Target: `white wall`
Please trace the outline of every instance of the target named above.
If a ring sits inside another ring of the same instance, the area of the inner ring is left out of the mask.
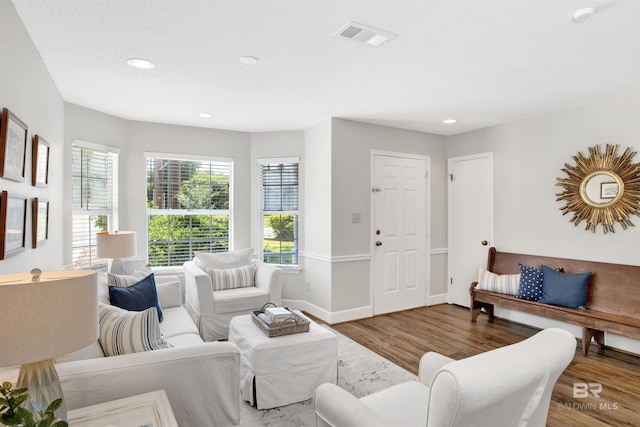
[[[556,185],[556,178],[567,176],[561,171],[565,163],[575,164],[571,157],[580,151],[588,157],[587,148],[594,145],[619,144],[619,155],[628,147],[635,151],[640,151],[640,93],[606,101],[598,104],[555,113],[454,136],[447,137],[447,158],[489,151],[494,153],[495,183],[495,246],[502,251],[520,253],[542,254],[551,256],[636,265],[640,265],[640,217],[632,216],[631,220],[636,226],[624,230],[618,225],[615,233],[603,234],[600,227],[596,233],[584,230],[584,221],[578,228],[569,222],[570,215],[562,215],[560,209],[565,203],[556,201],[556,196],[562,189]],[[549,325],[549,321],[506,310],[499,310],[497,314],[519,321],[542,327]],[[640,354],[640,341],[618,338],[607,333],[607,343]],[[636,155],[634,162],[640,162],[640,155]]]
[[[0,190],[29,197],[26,220],[25,251],[0,261],[0,274],[30,271],[34,267],[48,270],[60,268],[63,264],[64,232],[60,225],[63,215],[63,181],[64,101],[10,1],[0,1],[0,107],[7,108],[28,125],[28,139],[26,155],[25,182],[18,182],[0,178]],[[49,184],[47,188],[38,188],[31,185],[32,138],[36,134],[50,143],[50,159]],[[33,197],[49,199],[50,203],[48,242],[35,249],[32,248],[31,206]]]
[[[305,216],[304,234],[305,238],[305,245],[302,259],[304,267],[305,287],[304,297],[297,307],[306,310],[315,315],[326,320],[330,318],[331,306],[331,226],[332,222],[331,211],[332,202],[331,187],[331,120],[329,119],[305,131],[305,162],[304,166],[305,194],[304,208]]]

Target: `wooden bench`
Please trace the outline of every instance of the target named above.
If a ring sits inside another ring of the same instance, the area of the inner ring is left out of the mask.
[[[589,283],[587,304],[590,310],[582,310],[539,303],[489,291],[476,289],[477,282],[473,282],[470,288],[471,300],[470,309],[472,322],[476,322],[479,314],[483,309],[489,316],[490,322],[494,317],[494,306],[517,310],[544,317],[582,326],[583,354],[587,355],[592,338],[599,344],[600,351],[605,349],[604,333],[608,332],[630,338],[640,339],[640,266],[625,265],[512,253],[498,252],[493,246],[488,253],[487,270],[497,274],[520,274],[518,263],[538,267],[543,264],[552,268],[563,267],[565,273],[581,273],[589,271],[593,272]]]

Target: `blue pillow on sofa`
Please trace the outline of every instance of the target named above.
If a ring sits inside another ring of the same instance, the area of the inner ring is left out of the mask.
[[[111,304],[129,311],[143,311],[151,307],[156,307],[159,320],[162,321],[163,315],[159,302],[153,273],[133,285],[126,287],[109,286],[109,293]]]
[[[542,296],[538,302],[542,303],[575,308],[580,308],[587,309],[588,284],[592,273],[588,272],[576,274],[569,274],[556,271],[548,267],[543,265],[542,268],[543,281]]]

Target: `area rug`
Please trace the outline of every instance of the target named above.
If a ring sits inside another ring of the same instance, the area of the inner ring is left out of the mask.
[[[412,380],[416,380],[416,376],[395,364],[380,356],[341,334],[336,332],[338,348],[338,385],[351,393],[356,397],[360,397],[396,384]],[[315,427],[315,418],[312,401],[308,400],[303,402],[273,409],[259,410],[251,406],[247,402],[243,402],[241,408],[241,427]]]

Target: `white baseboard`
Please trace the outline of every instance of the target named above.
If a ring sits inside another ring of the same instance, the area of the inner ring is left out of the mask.
[[[442,293],[444,294],[433,295],[427,296],[427,306],[435,305],[440,304],[447,303],[447,293]]]
[[[374,316],[372,306],[366,306],[353,309],[331,312],[306,301],[302,300],[291,300],[283,299],[281,305],[304,311],[330,324],[340,323]]]

